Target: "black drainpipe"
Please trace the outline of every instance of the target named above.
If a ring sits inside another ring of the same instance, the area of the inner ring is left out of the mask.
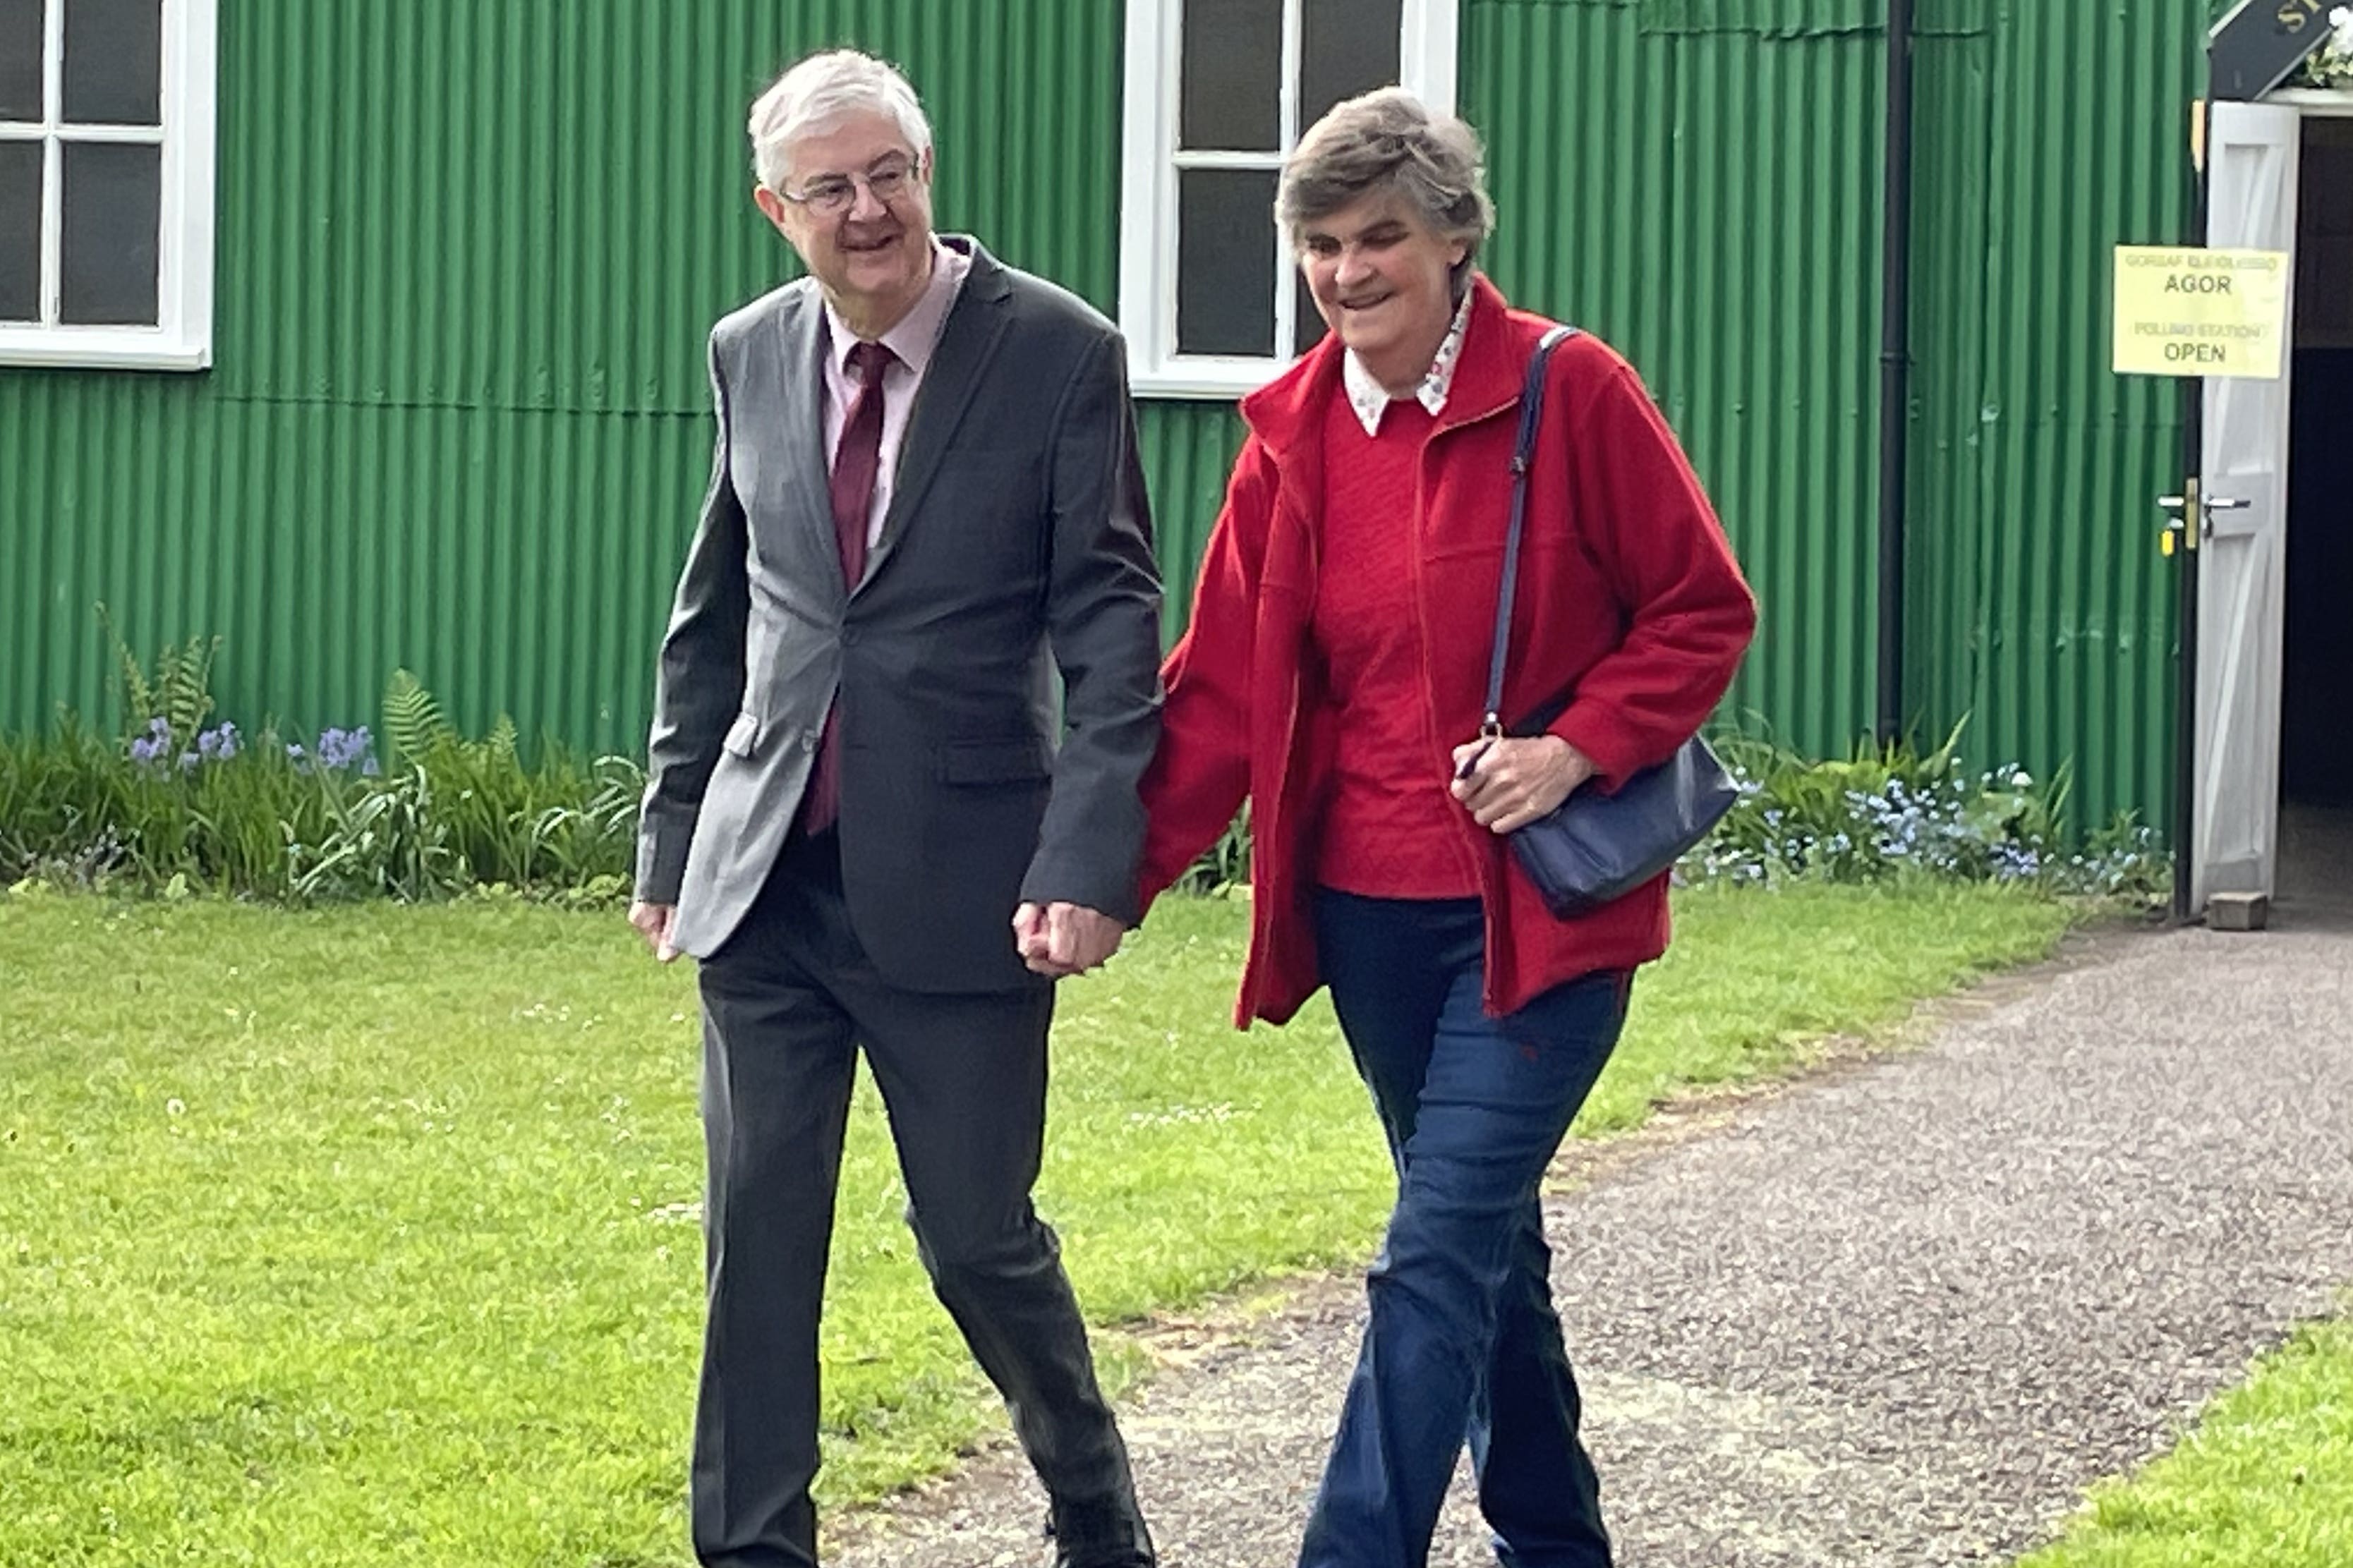
[[[1883,742],[1901,738],[1905,723],[1904,613],[1906,578],[1905,552],[1909,380],[1908,302],[1912,158],[1913,0],[1888,0],[1883,268],[1883,321],[1878,541],[1877,734]]]

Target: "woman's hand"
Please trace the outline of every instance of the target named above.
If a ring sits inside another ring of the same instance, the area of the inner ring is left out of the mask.
[[[1559,737],[1546,734],[1531,737],[1473,741],[1453,749],[1456,777],[1451,789],[1481,826],[1499,834],[1510,833],[1551,813],[1597,772],[1592,762]]]

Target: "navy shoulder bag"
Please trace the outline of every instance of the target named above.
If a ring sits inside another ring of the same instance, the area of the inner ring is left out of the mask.
[[[1553,812],[1507,836],[1513,857],[1557,918],[1586,914],[1632,891],[1668,868],[1708,834],[1738,796],[1738,787],[1706,742],[1694,735],[1664,763],[1630,775],[1611,793],[1583,785]],[[1513,491],[1482,733],[1492,741],[1506,734],[1501,707],[1525,512],[1527,474],[1534,459],[1549,357],[1576,329],[1556,325],[1542,338],[1528,368],[1513,467]]]

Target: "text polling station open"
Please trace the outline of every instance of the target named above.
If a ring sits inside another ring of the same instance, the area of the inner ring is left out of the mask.
[[[2284,252],[2245,249],[2119,246],[2115,255],[2114,368],[2116,374],[2277,379],[2282,372],[2290,279],[2290,258]]]

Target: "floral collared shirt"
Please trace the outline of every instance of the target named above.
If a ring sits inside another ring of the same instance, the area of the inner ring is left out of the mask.
[[[1471,296],[1467,289],[1450,326],[1413,397],[1433,416],[1443,411],[1460,355],[1470,312]],[[1382,417],[1392,399],[1352,351],[1344,353],[1343,384],[1353,410],[1369,436],[1377,436]]]

